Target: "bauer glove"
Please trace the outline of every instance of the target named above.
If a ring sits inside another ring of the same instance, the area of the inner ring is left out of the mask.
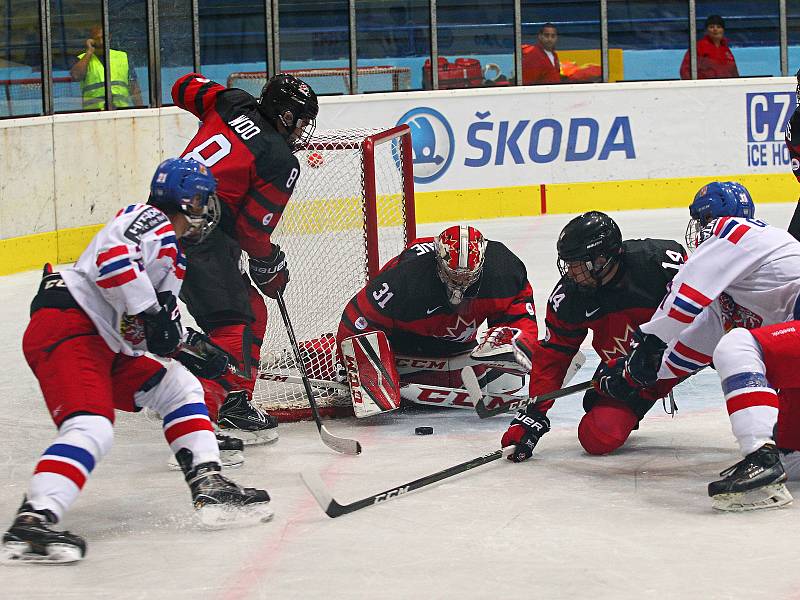
[[[282,294],[289,280],[289,273],[285,255],[278,245],[273,244],[273,250],[272,254],[265,258],[255,258],[251,257],[249,260],[249,273],[252,280],[265,295],[276,300],[278,293]]]
[[[527,411],[519,411],[502,437],[501,442],[502,447],[514,446],[514,452],[507,457],[514,462],[521,462],[530,458],[536,445],[542,436],[550,430],[550,422],[546,415],[535,408],[528,408]]]

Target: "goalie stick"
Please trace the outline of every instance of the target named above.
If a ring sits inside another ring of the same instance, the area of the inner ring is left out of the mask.
[[[416,405],[475,410],[475,405],[473,397],[467,389],[437,386],[425,384],[409,383],[401,383],[401,392],[403,398]],[[523,397],[505,393],[492,393],[483,397],[490,402],[488,406],[492,408],[504,403],[509,406],[508,410],[512,410],[511,403],[516,407],[519,401]],[[301,385],[303,382],[301,377],[271,372],[259,372],[258,379],[282,382],[292,384]],[[343,392],[349,392],[349,386],[345,383],[328,380],[313,379],[309,378],[310,385],[314,388],[333,389]]]
[[[305,471],[301,473],[301,479],[324,511],[329,517],[334,518],[400,497],[410,492],[420,489],[477,467],[494,461],[509,455],[513,450],[514,446],[509,446],[455,465],[434,473],[384,491],[347,504],[341,504],[332,497],[318,473],[314,471]]]
[[[338,437],[330,433],[322,423],[310,383],[305,371],[305,368],[294,332],[288,314],[282,292],[278,291],[276,299],[298,366],[312,414],[322,440],[329,447],[338,452],[346,454],[357,455],[361,453],[361,444],[356,440]]]
[[[485,400],[502,396],[497,394],[487,396],[483,395],[473,370],[469,367],[465,367],[462,371],[462,379],[468,392],[475,405],[475,409],[479,417],[483,419],[505,413],[514,410],[523,410],[530,405],[536,405],[546,401],[559,398],[589,389],[592,385],[592,381],[590,380],[569,386],[531,398],[526,396],[518,396],[516,400],[498,405],[492,401],[488,407]]]

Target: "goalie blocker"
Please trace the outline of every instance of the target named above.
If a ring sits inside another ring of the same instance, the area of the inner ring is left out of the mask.
[[[345,338],[341,343],[341,351],[346,370],[355,416],[361,418],[397,409],[400,405],[399,377],[395,364],[395,359],[384,331],[374,331]]]

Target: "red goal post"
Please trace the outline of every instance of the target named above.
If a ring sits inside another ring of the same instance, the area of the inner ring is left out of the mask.
[[[291,278],[284,295],[302,353],[307,374],[311,379],[331,379],[335,377],[337,361],[335,335],[344,306],[379,270],[389,259],[399,254],[416,235],[411,134],[407,124],[384,130],[346,129],[317,132],[309,146],[297,154],[301,166],[297,184],[272,238],[286,253]],[[300,376],[276,303],[268,299],[269,320],[262,348],[259,375],[276,378]],[[259,378],[253,401],[283,421],[310,419],[310,410],[302,385]],[[344,390],[315,388],[316,399],[323,415],[349,413],[351,402]]]

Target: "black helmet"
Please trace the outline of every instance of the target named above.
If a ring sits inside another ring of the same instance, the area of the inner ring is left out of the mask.
[[[315,127],[315,120],[318,114],[319,106],[315,92],[308,84],[290,74],[283,73],[273,76],[263,87],[258,102],[261,113],[274,124],[281,123],[289,131],[287,141],[294,152],[306,145],[311,138]],[[300,134],[294,133],[300,120],[308,122]]]
[[[613,219],[604,213],[597,211],[589,211],[571,220],[562,231],[557,242],[558,267],[562,277],[570,273],[570,278],[580,285],[595,285],[599,285],[620,258],[623,252],[621,231]],[[586,271],[583,278],[575,278],[575,273],[569,264],[582,263],[579,268]],[[605,259],[598,264],[597,259],[601,257]]]
[[[796,74],[797,83],[796,94],[798,105],[800,105],[800,70],[799,68]]]

